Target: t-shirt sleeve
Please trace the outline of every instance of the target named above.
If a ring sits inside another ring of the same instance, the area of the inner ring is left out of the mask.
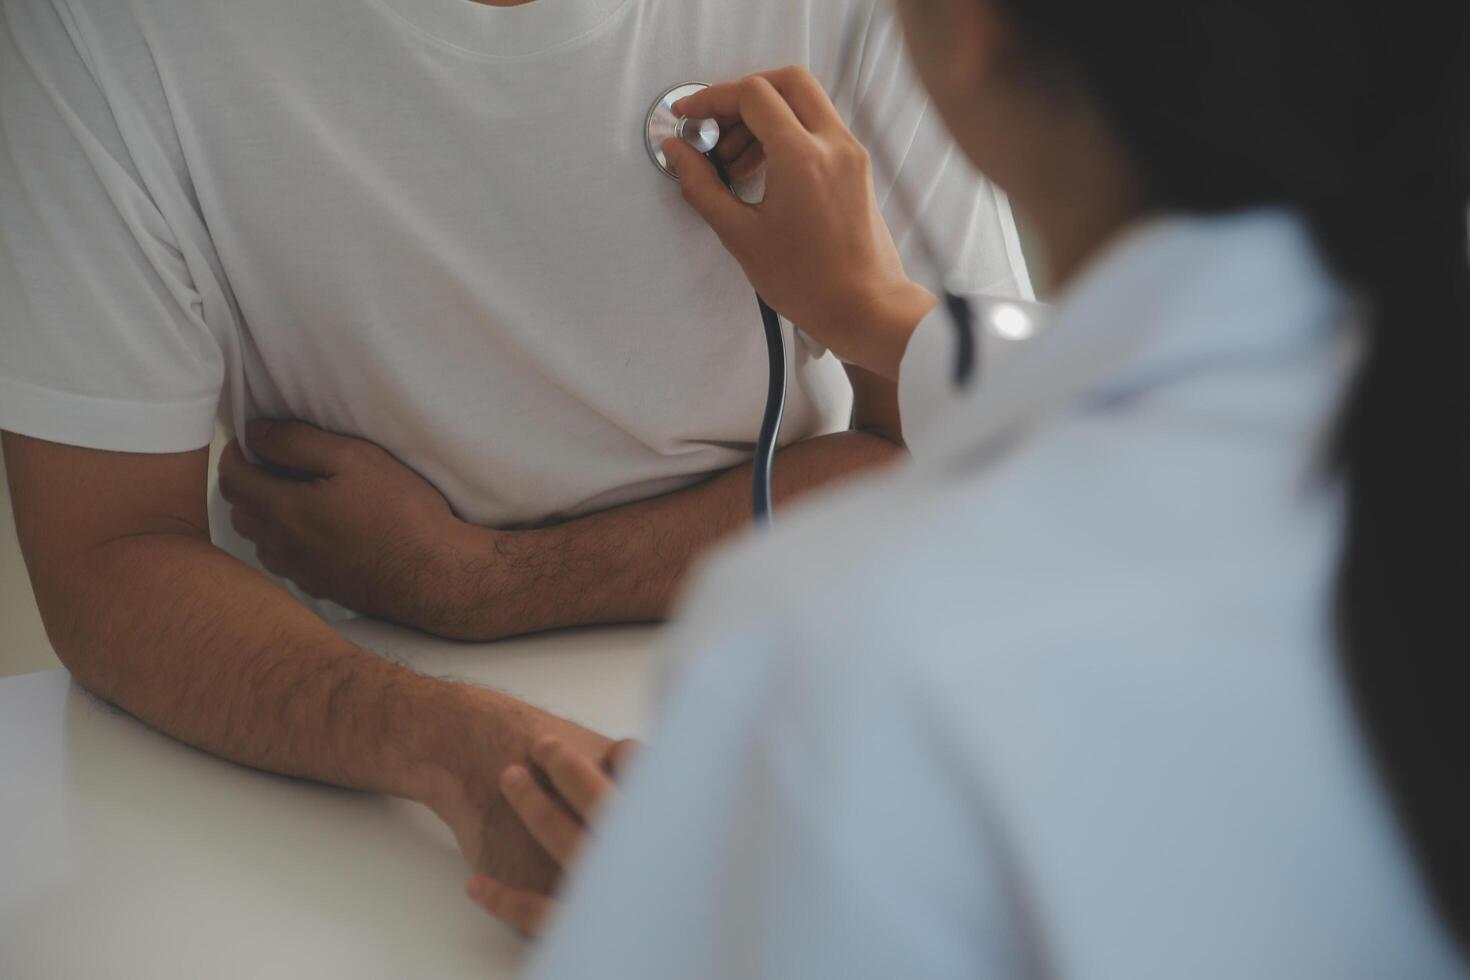
[[[103,83],[114,66],[88,50],[79,23],[51,0],[0,0],[0,288],[0,428],[52,441],[93,448],[138,452],[182,452],[209,444],[224,372],[221,344],[208,328],[186,255],[159,202],[186,198],[179,175],[162,165],[146,127],[119,124],[139,115],[129,93]]]
[[[724,629],[695,609],[674,642],[698,653],[677,679],[664,716],[571,890],[570,899],[530,975],[540,980],[603,977],[686,980],[927,977],[940,979],[1019,976],[1005,918],[1003,888],[975,808],[944,747],[931,741],[922,705],[900,689],[881,694],[888,681],[860,664],[837,674],[807,640],[771,623]]]
[[[854,0],[850,10],[851,23],[827,60],[833,99],[853,130],[871,152],[875,182],[885,217],[910,276],[934,291],[946,285],[958,292],[1014,299],[1035,298],[1009,203],[1004,194],[979,175],[952,139],[914,73],[905,48],[901,27],[888,4]]]

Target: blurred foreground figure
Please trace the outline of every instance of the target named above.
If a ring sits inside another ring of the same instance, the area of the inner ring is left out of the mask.
[[[533,975],[540,980],[965,977],[1457,977],[1470,927],[1470,689],[1466,688],[1470,407],[1470,277],[1466,256],[1466,6],[1294,0],[1098,4],[1082,0],[905,0],[899,2],[918,69],[960,145],[1038,230],[1063,292],[1049,330],[999,378],[968,397],[951,396],[954,326],[927,293],[887,266],[865,159],[813,80],[797,71],[746,79],[689,99],[690,112],[742,119],[765,147],[769,198],[757,211],[721,193],[704,160],[678,154],[686,195],[768,299],[846,359],[899,382],[904,428],[918,464],[721,557],[700,580],[670,647],[683,657],[653,740],[606,819]],[[885,302],[837,303],[876,280]]]

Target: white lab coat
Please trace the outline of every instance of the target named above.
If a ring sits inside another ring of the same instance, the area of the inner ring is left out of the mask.
[[[1341,532],[1340,496],[1323,473],[1322,452],[1350,370],[1350,310],[1292,217],[1268,211],[1225,219],[1156,221],[1119,241],[1068,291],[1048,331],[963,401],[948,395],[950,328],[941,316],[924,323],[903,364],[902,402],[917,461],[908,470],[783,518],[776,533],[724,554],[702,576],[669,644],[677,659],[656,733],[572,887],[569,905],[532,971],[540,980],[679,980],[955,977],[1432,978],[1462,975],[1393,819],[1350,705],[1331,642],[1330,603]]]

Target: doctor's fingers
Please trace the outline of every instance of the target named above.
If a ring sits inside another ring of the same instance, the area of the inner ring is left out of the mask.
[[[574,859],[586,830],[577,817],[559,800],[542,787],[526,768],[513,765],[504,770],[500,778],[500,787],[502,794],[535,840],[563,867],[569,865]]]
[[[737,122],[722,128],[721,136],[713,152],[715,156],[729,164],[740,157],[750,146],[758,144],[750,130],[742,123]]]
[[[726,172],[732,180],[738,181],[748,179],[758,172],[765,161],[764,148],[743,124],[736,124],[733,129],[727,130],[713,152],[714,156],[725,165]]]
[[[625,739],[615,744],[606,754],[603,760],[603,767],[615,781],[620,780],[625,776],[633,759],[642,748],[642,744],[634,739]]]
[[[742,181],[753,177],[766,163],[764,149],[758,142],[751,146],[734,161],[727,166],[726,171],[731,181]]]
[[[301,421],[257,419],[247,424],[245,437],[250,449],[265,462],[307,476],[330,477],[349,467],[355,458],[372,448],[372,444],[356,438],[334,434]]]
[[[549,736],[539,740],[532,746],[530,757],[543,772],[555,790],[571,809],[585,822],[590,820],[593,813],[613,790],[613,782],[595,761],[588,758],[554,737]]]
[[[847,127],[820,81],[806,68],[798,65],[761,73],[761,77],[769,81],[792,108],[803,124],[813,133],[826,134],[845,131]]]
[[[752,209],[729,191],[718,175],[713,164],[695,149],[681,140],[671,140],[662,145],[666,156],[680,180],[682,193],[685,199],[715,231],[727,248],[738,256],[737,247],[749,232],[755,217]]]
[[[532,936],[539,934],[556,905],[554,901],[543,895],[514,888],[500,881],[484,876],[477,876],[470,880],[467,889],[470,898],[493,916],[525,934]]]
[[[712,86],[676,103],[673,108],[676,113],[695,118],[714,118],[723,125],[739,122],[744,124],[758,140],[769,148],[806,143],[813,137],[792,106],[765,76],[753,75],[739,81]]]
[[[675,103],[672,110],[682,115],[698,118],[711,117],[724,124],[736,121],[744,122],[760,140],[770,142],[764,128],[780,132],[793,119],[809,132],[821,134],[846,129],[845,124],[822,85],[809,70],[799,65],[754,74],[735,82],[711,86]],[[779,111],[778,101],[787,111]]]

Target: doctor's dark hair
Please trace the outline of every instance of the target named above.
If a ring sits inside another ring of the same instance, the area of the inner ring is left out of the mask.
[[[1470,3],[1451,0],[991,0],[1020,37],[1026,58],[1041,71],[1042,84],[1058,80],[1086,94],[1132,159],[1155,209],[1208,214],[1281,205],[1303,214],[1329,267],[1360,298],[1365,321],[1360,367],[1338,424],[1334,460],[1346,493],[1346,531],[1337,590],[1337,633],[1343,669],[1361,721],[1429,889],[1462,950],[1470,950],[1470,631],[1470,267],[1467,263],[1467,205],[1470,201]]]

